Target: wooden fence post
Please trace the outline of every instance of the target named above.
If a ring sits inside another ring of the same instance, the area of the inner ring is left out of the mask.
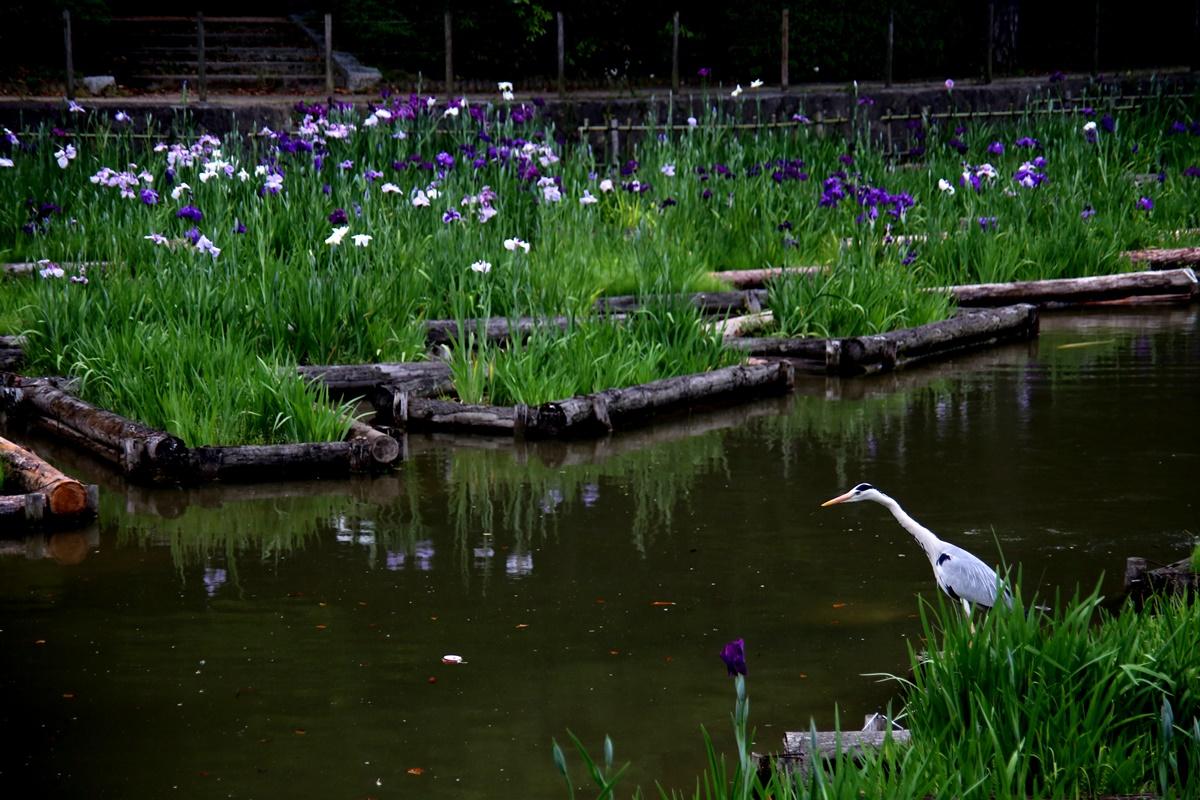
[[[781,90],[786,91],[789,86],[789,10],[785,7],[782,11],[781,28],[781,81],[780,79]]]
[[[448,6],[444,13],[445,66],[445,91],[448,95],[454,91],[453,49],[452,46],[452,15]]]
[[[985,83],[990,84],[993,78],[993,58],[995,7],[994,0],[989,0],[987,7],[987,33],[986,50]]]
[[[68,100],[75,100],[74,75],[73,50],[70,13],[68,9],[63,11],[66,69],[66,96]]]
[[[205,35],[204,16],[202,11],[197,13],[198,79],[198,95],[201,102],[207,101],[205,42]]]
[[[326,90],[328,94],[332,95],[334,91],[334,81],[332,63],[332,14],[327,12],[324,16],[324,29],[325,35],[324,39],[325,49],[325,74]]]
[[[885,87],[891,87],[893,84],[894,66],[894,7],[889,6],[886,49]]]
[[[678,93],[680,88],[679,57],[680,15],[680,11],[675,11],[673,17],[672,61],[672,68],[671,83],[673,92]]]
[[[556,15],[557,17],[557,80],[558,92],[560,99],[565,98],[565,42],[564,15],[562,11],[558,11]]]
[[[619,165],[620,161],[620,145],[619,122],[615,117],[610,119],[611,153],[613,165]]]

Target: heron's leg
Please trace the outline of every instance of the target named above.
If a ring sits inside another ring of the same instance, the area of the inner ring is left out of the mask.
[[[969,624],[970,633],[973,637],[975,630],[972,619],[971,606],[969,602],[964,598],[962,598],[961,602],[964,613]]]

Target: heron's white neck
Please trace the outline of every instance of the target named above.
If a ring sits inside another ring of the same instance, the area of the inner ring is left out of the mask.
[[[923,526],[905,512],[898,502],[889,496],[876,490],[880,498],[877,502],[886,507],[892,514],[900,525],[913,536],[931,560],[937,557],[942,542],[933,532]]]

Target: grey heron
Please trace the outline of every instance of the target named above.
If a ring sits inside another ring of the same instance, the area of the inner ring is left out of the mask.
[[[867,483],[860,483],[849,491],[823,503],[822,507],[849,502],[871,501],[882,505],[890,511],[900,525],[913,536],[930,560],[937,585],[952,599],[962,603],[965,612],[970,616],[970,605],[974,604],[990,608],[995,605],[1000,581],[995,571],[981,560],[966,550],[942,540],[907,514],[897,501]],[[1012,597],[1005,588],[1003,600],[1011,607]]]

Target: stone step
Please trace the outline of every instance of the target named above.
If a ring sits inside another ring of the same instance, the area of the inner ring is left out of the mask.
[[[243,61],[205,60],[206,75],[215,76],[230,74],[250,74],[272,76],[324,76],[324,62],[313,59],[306,61]],[[132,63],[141,75],[159,75],[196,74],[198,70],[198,62],[193,59],[176,61],[156,60],[139,60]]]
[[[314,60],[322,60],[322,54],[311,43],[308,47],[292,46],[262,46],[258,47],[226,46],[213,47],[206,42],[206,60],[233,60],[262,62],[273,61],[284,61],[288,62]],[[149,45],[133,48],[127,51],[127,57],[130,62],[177,62],[195,61],[197,50],[194,39],[189,46],[180,47]]]
[[[224,88],[285,88],[289,89],[316,88],[324,86],[324,77],[309,75],[274,75],[268,76],[253,74],[206,75],[206,85],[209,90]],[[193,92],[198,88],[198,76],[194,72],[180,74],[145,74],[133,75],[125,80],[129,85],[158,90],[168,90],[179,89],[185,81]]]

